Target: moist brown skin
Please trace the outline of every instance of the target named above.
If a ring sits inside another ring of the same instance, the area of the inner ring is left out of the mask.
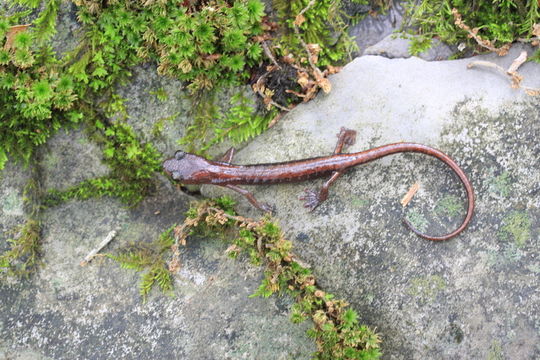
[[[415,229],[408,220],[403,219],[406,225],[419,236],[429,240],[440,241],[450,239],[464,230],[471,220],[474,209],[474,193],[472,185],[463,171],[454,160],[442,152],[438,150],[425,145],[413,143],[397,143],[385,145],[360,152],[345,154],[341,153],[343,145],[353,145],[356,132],[352,130],[344,129],[338,135],[339,140],[333,155],[271,164],[239,165],[234,165],[229,162],[232,158],[232,154],[226,154],[224,161],[211,161],[196,155],[179,151],[174,157],[163,162],[163,168],[173,179],[185,184],[212,184],[227,187],[241,193],[256,207],[264,211],[273,211],[269,205],[259,203],[250,192],[237,186],[242,184],[246,185],[273,184],[287,182],[299,182],[315,178],[331,176],[320,191],[306,190],[306,195],[300,198],[305,201],[305,207],[313,210],[327,198],[329,186],[349,168],[398,153],[410,152],[421,153],[435,157],[449,166],[458,177],[464,186],[467,194],[468,205],[466,215],[461,225],[455,230],[443,236],[430,236]]]

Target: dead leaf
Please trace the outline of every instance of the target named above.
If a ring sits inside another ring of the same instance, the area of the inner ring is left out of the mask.
[[[282,57],[282,61],[287,64],[292,64],[296,61],[295,60],[292,54],[288,54],[288,55]]]
[[[532,35],[537,36],[535,37],[540,37],[540,24],[534,24],[533,26]]]
[[[520,88],[521,80],[522,82],[523,78],[519,73],[515,72],[508,75],[512,76],[511,77],[511,87],[516,89],[519,88]]]
[[[329,93],[331,91],[332,87],[331,83],[330,82],[327,78],[321,78],[321,79],[317,81],[317,83],[325,93]]]
[[[294,23],[295,26],[300,27],[302,23],[303,23],[307,20],[306,19],[303,15],[304,14],[300,14],[296,16]]]
[[[320,45],[316,43],[309,43],[311,44],[307,44],[307,48],[310,53],[310,54],[314,55],[318,55],[320,53],[321,49]]]
[[[326,71],[328,75],[330,75],[335,74],[339,72],[343,69],[343,67],[339,67],[330,65],[327,65]]]
[[[317,85],[326,93],[330,92],[332,87],[330,82],[324,75],[321,71],[317,69],[319,71],[314,71],[314,75],[316,80]]]
[[[528,95],[533,96],[539,96],[540,94],[540,89],[526,89],[524,90]]]
[[[299,72],[301,71],[297,72],[297,81],[299,85],[303,88],[307,88],[310,81],[309,76],[310,75],[306,72]]]
[[[27,30],[27,28],[32,24],[26,24],[22,25],[18,25],[12,26],[8,29],[6,36],[6,41],[4,46],[4,50],[10,50],[12,46],[14,39],[15,35],[19,33]]]

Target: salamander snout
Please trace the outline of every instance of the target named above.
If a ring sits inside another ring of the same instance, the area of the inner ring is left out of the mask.
[[[186,153],[180,150],[175,152],[174,157],[176,160],[180,160],[185,157]]]
[[[210,165],[208,161],[202,157],[179,150],[175,152],[174,156],[168,159],[163,162],[163,170],[176,181],[186,184],[199,184],[204,183],[205,180],[200,177]]]

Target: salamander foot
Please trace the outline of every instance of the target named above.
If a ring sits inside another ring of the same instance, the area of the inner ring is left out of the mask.
[[[316,207],[320,205],[322,202],[320,198],[320,192],[309,189],[305,189],[304,192],[305,194],[299,197],[299,201],[300,200],[304,201],[304,207],[309,209],[309,211],[313,211]]]
[[[266,213],[274,214],[276,213],[276,209],[275,205],[267,203],[259,203],[259,207],[258,208],[262,211]]]

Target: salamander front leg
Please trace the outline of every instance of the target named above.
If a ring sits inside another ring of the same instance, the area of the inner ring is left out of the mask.
[[[227,184],[229,185],[222,185],[225,187],[235,191],[241,194],[254,206],[260,210],[264,212],[276,213],[275,212],[275,207],[269,204],[265,203],[261,203],[257,201],[253,194],[249,191],[235,185]]]
[[[328,198],[329,188],[347,169],[338,171],[334,171],[329,179],[323,184],[322,188],[318,191],[310,189],[305,189],[305,195],[301,196],[299,199],[304,201],[304,207],[305,207],[312,211]],[[356,131],[342,127],[340,132],[337,136],[338,140],[333,154],[339,154],[342,152],[344,145],[350,146],[354,144],[356,139]]]

